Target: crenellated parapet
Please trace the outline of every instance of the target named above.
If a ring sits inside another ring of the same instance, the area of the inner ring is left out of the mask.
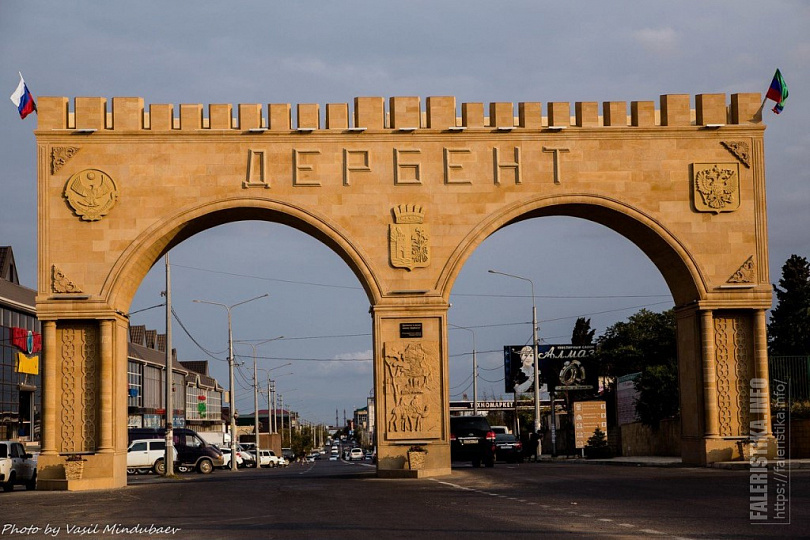
[[[210,104],[207,108],[201,104],[150,104],[147,109],[142,98],[114,97],[110,106],[106,97],[76,97],[72,105],[67,97],[40,97],[38,105],[38,130],[70,130],[87,133],[97,131],[135,131],[168,132],[228,131],[252,133],[275,132],[377,132],[381,131],[412,132],[419,130],[444,131],[484,130],[489,131],[586,129],[615,127],[660,128],[692,126],[710,128],[726,125],[748,125],[761,123],[761,96],[757,93],[732,93],[728,103],[725,94],[699,94],[693,97],[685,94],[661,95],[657,109],[655,101],[631,101],[609,101],[599,102],[575,102],[572,112],[571,102],[521,102],[516,105],[510,102],[478,103],[462,103],[459,116],[455,96],[427,97],[423,109],[420,97],[390,97],[387,102],[383,97],[356,97],[352,107],[347,103],[328,103],[322,112],[320,104],[297,104],[294,110],[290,104],[237,104]]]

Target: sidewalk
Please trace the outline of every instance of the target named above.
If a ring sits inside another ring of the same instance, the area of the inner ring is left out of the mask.
[[[682,458],[675,456],[628,456],[600,459],[587,459],[577,456],[560,456],[553,458],[549,455],[540,455],[540,461],[545,462],[606,465],[646,467],[696,467],[698,466],[683,464]],[[735,470],[747,470],[751,467],[749,461],[731,461],[727,462],[715,462],[708,466],[712,468]],[[784,468],[789,470],[810,469],[810,459],[792,459],[790,460],[783,460],[785,464]],[[773,467],[778,461],[769,459],[768,467]]]

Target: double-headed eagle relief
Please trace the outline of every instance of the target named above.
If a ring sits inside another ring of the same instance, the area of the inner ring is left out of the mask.
[[[702,212],[711,212],[715,213],[735,211],[740,205],[739,190],[739,183],[738,164],[693,164],[694,188],[694,200],[695,210]]]
[[[75,174],[67,181],[64,192],[64,196],[72,209],[83,221],[98,221],[111,210],[118,200],[118,188],[110,176],[100,170],[88,169]]]

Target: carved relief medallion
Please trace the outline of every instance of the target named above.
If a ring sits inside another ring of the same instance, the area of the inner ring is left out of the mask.
[[[740,206],[739,187],[739,165],[735,163],[717,164],[697,164],[693,164],[693,196],[695,210],[699,212],[710,212],[715,213],[735,211]]]
[[[65,185],[64,195],[70,206],[81,219],[87,221],[98,221],[111,210],[117,201],[119,193],[117,186],[110,176],[100,170],[88,169],[72,175]]]
[[[389,240],[391,265],[397,268],[405,268],[410,271],[414,268],[426,267],[430,264],[429,229],[424,223],[424,211],[421,206],[413,205],[398,205],[393,210],[395,224],[389,225]]]
[[[441,413],[440,404],[436,398],[440,396],[439,365],[440,361],[438,343],[433,341],[395,341],[384,343],[384,376],[386,431],[388,439],[436,438],[440,436],[439,421]]]

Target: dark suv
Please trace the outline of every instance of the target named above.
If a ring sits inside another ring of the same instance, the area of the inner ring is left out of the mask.
[[[481,416],[455,416],[450,418],[451,461],[472,461],[473,467],[479,467],[482,463],[487,467],[493,467],[495,462],[495,441],[496,437],[485,417]]]

